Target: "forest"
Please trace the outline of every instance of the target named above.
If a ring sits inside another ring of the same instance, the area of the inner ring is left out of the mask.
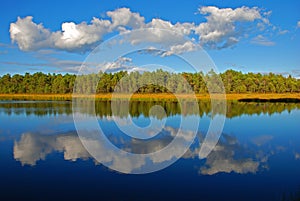
[[[243,73],[239,71],[229,70],[219,74],[222,80],[216,79],[214,83],[205,82],[210,78],[219,76],[212,70],[206,74],[202,72],[196,73],[171,73],[160,69],[152,72],[130,72],[122,71],[114,73],[106,73],[101,72],[77,76],[77,84],[76,92],[103,93],[110,93],[116,91],[124,92],[147,93],[187,93],[191,90],[197,93],[208,93],[207,87],[211,84],[215,85],[214,89],[218,92],[218,87],[222,88],[222,82],[225,89],[226,93],[294,93],[300,92],[300,80],[290,76],[284,76],[280,74],[268,73],[270,74],[252,73]],[[66,94],[73,93],[76,75],[72,74],[47,74],[40,72],[32,74],[26,72],[25,75],[16,74],[12,75],[8,74],[0,76],[0,94]]]

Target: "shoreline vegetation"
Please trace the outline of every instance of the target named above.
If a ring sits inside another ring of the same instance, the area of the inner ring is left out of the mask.
[[[230,70],[218,74],[212,70],[206,73],[201,72],[193,73],[184,72],[178,73],[172,73],[159,69],[155,71],[147,71],[142,73],[137,71],[130,72],[122,71],[111,73],[105,72],[93,73],[84,75],[66,74],[46,74],[39,72],[33,74],[27,73],[23,75],[17,74],[12,75],[8,74],[0,76],[0,94],[67,94],[71,94],[75,93],[82,94],[100,94],[100,96],[107,96],[102,94],[116,93],[124,93],[129,94],[133,93],[142,94],[156,94],[160,93],[165,94],[171,93],[182,94],[209,94],[225,93],[228,94],[287,94],[300,93],[300,80],[290,75],[286,76],[272,73],[267,74],[255,73],[243,73],[238,71]]]
[[[54,74],[38,72],[33,74],[27,73],[23,75],[17,74],[12,75],[8,74],[0,76],[0,99],[11,100],[72,100],[72,97],[97,98],[95,100],[110,100],[112,96],[121,99],[142,100],[163,100],[190,99],[195,97],[199,100],[220,99],[225,99],[224,94],[219,94],[226,92],[226,100],[252,101],[257,102],[261,101],[276,100],[283,102],[299,102],[300,98],[300,80],[290,75],[286,76],[272,73],[267,74],[255,73],[244,73],[233,70],[228,70],[222,73],[217,74],[212,70],[204,74],[203,72],[193,73],[184,72],[178,73],[172,73],[159,69],[155,71],[141,73],[136,71],[132,72],[122,71],[112,73],[102,72],[83,75],[65,74]],[[190,94],[196,94],[195,96]]]
[[[258,93],[236,94],[224,94],[226,95],[218,94],[212,94],[211,96],[208,94],[196,94],[194,96],[187,94],[177,94],[176,93],[177,97],[173,94],[169,93],[152,93],[138,94],[136,93],[131,95],[129,94],[121,94],[105,93],[93,95],[59,94],[0,94],[0,100],[64,100],[69,101],[73,98],[94,98],[97,100],[111,100],[113,94],[113,98],[121,99],[140,100],[176,100],[177,98],[181,99],[190,99],[195,97],[199,100],[219,99],[234,100],[250,101],[253,100],[253,101],[282,100],[286,99],[287,100],[291,99],[300,101],[300,93],[284,93],[280,94],[276,93],[264,93],[266,94]]]

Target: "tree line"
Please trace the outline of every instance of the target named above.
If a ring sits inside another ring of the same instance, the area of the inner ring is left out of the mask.
[[[170,92],[177,93],[186,93],[192,90],[196,93],[208,93],[208,88],[213,89],[217,92],[224,86],[225,93],[291,93],[300,92],[300,80],[290,76],[284,76],[280,74],[268,73],[270,74],[252,73],[244,73],[233,70],[228,70],[218,75],[212,70],[206,74],[202,72],[196,73],[171,73],[160,69],[152,72],[130,72],[122,71],[114,73],[101,72],[85,75],[63,74],[54,74],[38,72],[33,74],[27,73],[24,75],[16,74],[12,75],[8,74],[0,76],[0,94],[64,94],[73,93],[75,80],[77,76],[76,92],[93,93],[108,93],[116,91],[125,92],[148,93],[166,93]],[[207,82],[207,80],[212,80],[215,82]],[[210,79],[215,77],[217,79]]]

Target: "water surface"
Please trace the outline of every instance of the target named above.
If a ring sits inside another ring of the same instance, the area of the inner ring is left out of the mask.
[[[221,138],[212,152],[204,159],[199,159],[199,149],[203,140],[212,116],[209,102],[199,102],[200,114],[187,110],[182,111],[176,102],[168,101],[145,102],[135,101],[130,103],[129,113],[123,110],[121,103],[117,112],[113,114],[108,101],[96,102],[95,108],[99,124],[105,132],[108,139],[119,148],[129,152],[142,154],[157,151],[172,141],[173,133],[178,127],[181,118],[191,118],[195,115],[199,115],[201,119],[196,139],[185,155],[172,165],[160,171],[143,175],[122,174],[107,168],[93,158],[82,144],[76,132],[72,115],[72,103],[65,101],[0,101],[0,178],[1,200],[90,200],[229,200],[299,200],[300,184],[300,127],[299,123],[300,115],[300,103],[258,103],[228,102],[226,120]],[[166,126],[163,132],[153,138],[147,143],[141,140],[131,138],[118,130],[112,119],[117,118],[126,124],[131,116],[138,126],[147,126],[151,118],[166,122]],[[166,116],[151,116],[149,111],[152,106],[159,104],[166,110]],[[128,172],[142,165],[138,163],[128,167]],[[84,115],[93,115],[86,112]],[[127,165],[123,163],[118,165]]]

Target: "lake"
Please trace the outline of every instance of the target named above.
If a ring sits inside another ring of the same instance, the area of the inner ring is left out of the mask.
[[[227,102],[227,112],[223,131],[216,145],[207,157],[199,159],[199,150],[207,132],[212,115],[210,102],[203,101],[199,102],[200,113],[188,109],[182,110],[177,102],[171,101],[134,101],[130,102],[128,111],[120,104],[115,111],[111,111],[111,101],[97,101],[94,107],[98,123],[108,140],[121,150],[141,155],[155,152],[170,144],[174,138],[173,132],[177,130],[181,120],[200,119],[199,126],[194,140],[182,157],[178,158],[171,164],[161,170],[146,174],[125,174],[134,172],[151,163],[164,164],[165,161],[154,160],[136,161],[131,163],[127,160],[111,158],[107,150],[97,154],[101,155],[100,160],[95,159],[85,147],[83,139],[78,136],[73,119],[72,102],[66,101],[0,101],[0,187],[1,191],[0,200],[164,200],[299,200],[300,196],[300,103],[267,102],[261,103],[231,101]],[[152,135],[143,140],[123,134],[117,127],[116,120],[126,129],[127,124],[134,123],[142,128],[147,126],[151,121],[159,124],[164,121],[165,128],[156,135]],[[165,112],[152,114],[150,108],[158,104]],[[89,117],[94,114],[84,109],[80,115]],[[121,169],[127,172],[120,173],[115,169]]]

